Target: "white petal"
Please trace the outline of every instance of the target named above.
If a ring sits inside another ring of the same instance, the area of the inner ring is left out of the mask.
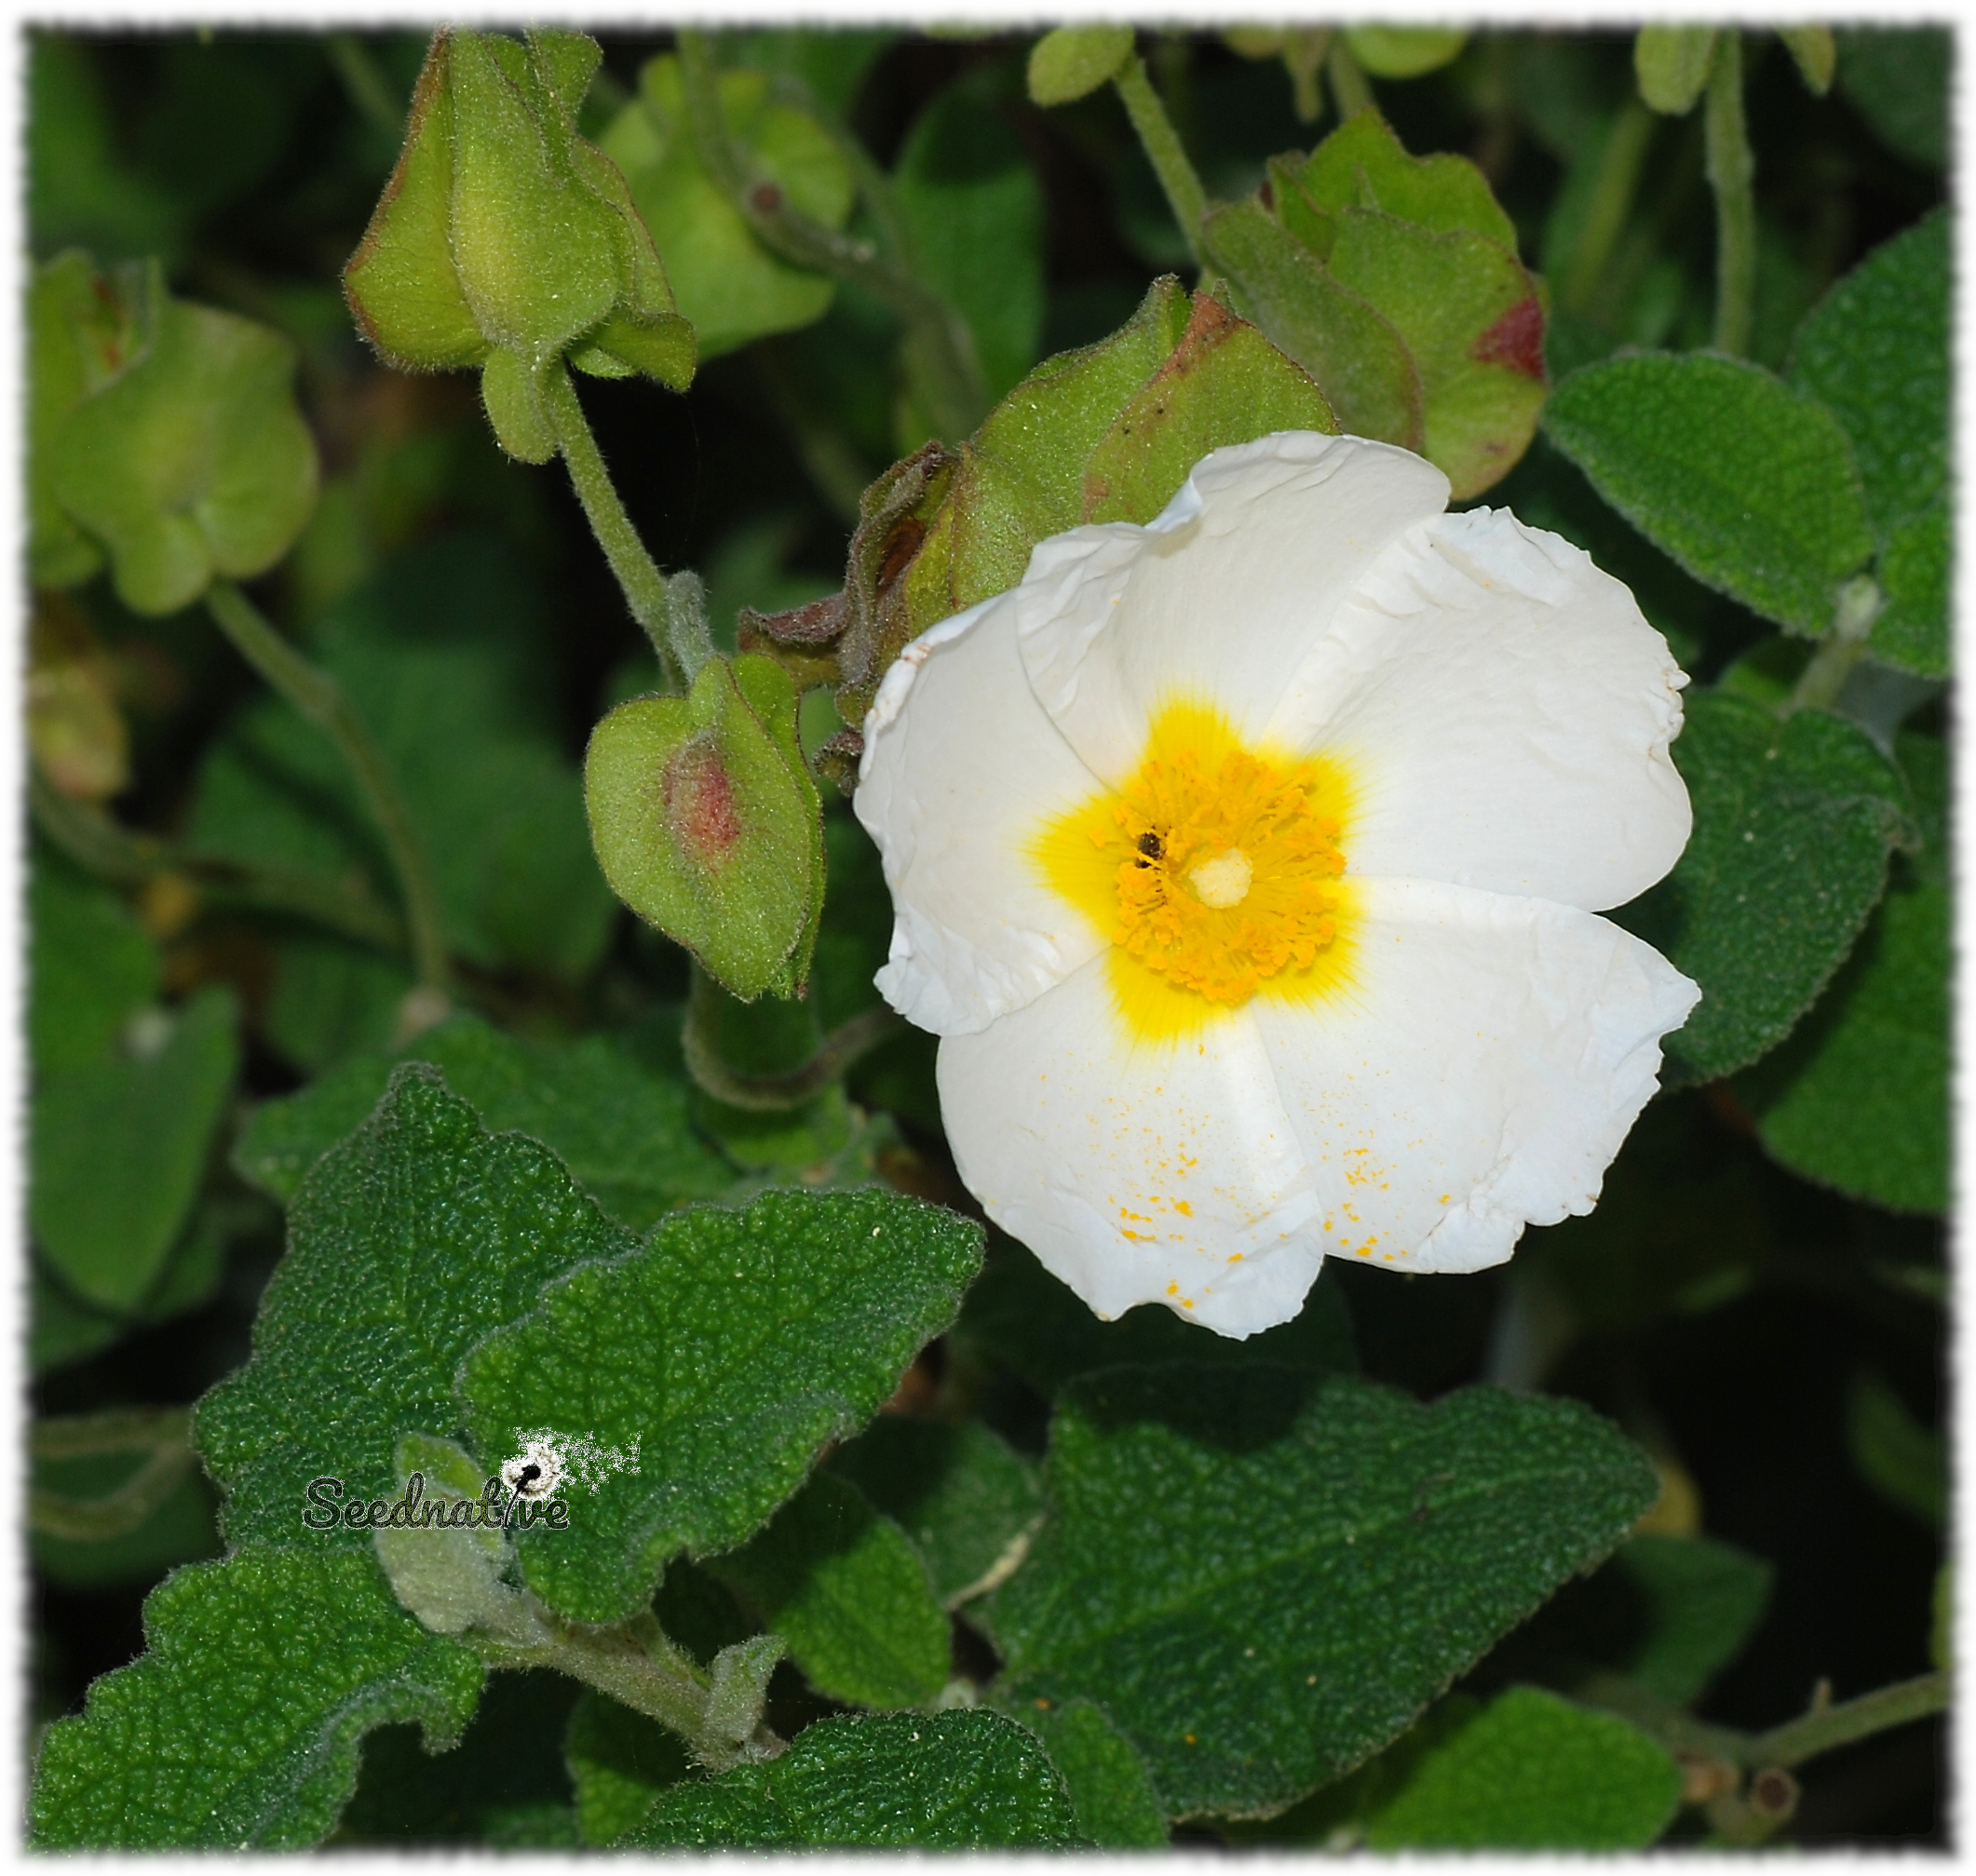
[[[1026,848],[1043,824],[1090,799],[1099,786],[1036,702],[1021,667],[1010,596],[1005,594],[944,621],[909,644],[886,674],[863,725],[865,745],[853,807],[879,846],[896,913],[890,958],[875,978],[882,995],[914,1024],[944,1036],[978,1030],[1062,980],[1109,942],[1073,905],[1050,890]]]
[[[1347,595],[1392,540],[1445,507],[1449,485],[1441,472],[1411,452],[1355,438],[1281,432],[1205,456],[1164,512],[1144,530],[1118,523],[1073,530],[1037,547],[1018,594],[1023,659],[1038,698],[1090,768],[1116,785],[1138,765],[1151,716],[1175,697],[1217,707],[1246,741],[1262,739],[1290,682]]]
[[[1469,1271],[1506,1260],[1526,1222],[1548,1223],[1591,1209],[1608,1165],[1656,1086],[1661,1035],[1683,1022],[1700,992],[1654,950],[1605,920],[1572,908],[1414,881],[1362,882],[1352,992],[1329,1003],[1299,1005],[1259,996],[1252,1007],[1323,1203],[1319,1223],[1326,1251],[1403,1271]]]
[[[1561,537],[1525,527],[1502,509],[1440,517],[1392,544],[1345,605],[1284,695],[1271,735],[1289,747],[1347,754],[1359,793],[1346,855],[1353,873],[1428,879],[1599,910],[1626,902],[1667,873],[1691,830],[1688,793],[1668,750],[1681,725],[1683,673],[1626,588]]]
[[[1296,1314],[1321,1262],[1311,1228],[1314,1206],[1303,1157],[1249,1009],[1228,1013],[1202,1032],[1168,1044],[1134,1044],[1115,1009],[1106,959],[1100,958],[1023,1009],[1005,1017],[981,1033],[943,1039],[937,1072],[944,1123],[961,1176],[995,1221],[1022,1241],[1101,1316],[1115,1317],[1135,1304],[1155,1300],[1228,1336],[1246,1337]]]

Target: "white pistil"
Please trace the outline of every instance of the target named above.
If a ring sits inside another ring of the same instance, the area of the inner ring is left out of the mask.
[[[1188,883],[1200,902],[1211,909],[1228,909],[1239,904],[1248,896],[1253,873],[1252,864],[1245,853],[1237,846],[1196,865],[1187,874]]]

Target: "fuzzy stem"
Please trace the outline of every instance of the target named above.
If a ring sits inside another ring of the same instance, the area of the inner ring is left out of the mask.
[[[249,863],[187,850],[153,835],[136,832],[57,791],[38,771],[29,771],[29,804],[36,829],[73,861],[96,877],[133,886],[168,874],[180,874],[194,883],[204,900],[302,917],[381,951],[402,954],[406,943],[403,920],[367,892],[302,869],[264,862]]]
[[[1206,194],[1167,111],[1150,79],[1143,58],[1135,51],[1129,56],[1112,80],[1157,178],[1197,267],[1204,266],[1199,247],[1199,229],[1206,209]]]
[[[669,632],[670,614],[666,579],[638,536],[618,496],[565,366],[558,359],[544,375],[544,399],[556,441],[587,519],[622,591],[633,617],[654,645],[670,688],[676,681],[677,669]]]
[[[385,760],[335,681],[301,655],[232,582],[218,578],[207,591],[208,608],[224,633],[251,666],[305,718],[322,729],[338,747],[384,839],[404,904],[413,965],[420,989],[442,999],[449,975],[438,891],[421,843]]]
[[[1754,164],[1745,123],[1740,34],[1730,27],[1720,32],[1707,88],[1705,109],[1708,177],[1715,196],[1717,218],[1717,297],[1712,344],[1719,350],[1739,357],[1748,352],[1753,318],[1756,253],[1755,215],[1753,184]]]
[[[1377,108],[1368,79],[1340,33],[1333,39],[1326,61],[1326,72],[1341,120],[1347,120],[1361,110]]]
[[[731,1107],[752,1112],[780,1112],[799,1108],[818,1097],[866,1053],[887,1039],[900,1027],[901,1018],[881,1004],[858,1014],[823,1038],[810,1058],[792,1070],[772,1074],[749,1074],[735,1070],[721,1057],[711,1033],[711,984],[704,972],[695,967],[682,1042],[683,1058],[694,1081],[711,1096]]]
[[[1839,591],[1833,628],[1808,661],[1780,713],[1786,717],[1805,708],[1830,709],[1835,704],[1851,671],[1863,656],[1871,630],[1885,603],[1885,596],[1870,575],[1860,575],[1847,582]]]
[[[1655,125],[1653,115],[1636,97],[1629,99],[1613,121],[1600,155],[1592,196],[1569,260],[1562,271],[1558,300],[1568,311],[1585,312],[1604,273],[1616,244],[1626,226]]]

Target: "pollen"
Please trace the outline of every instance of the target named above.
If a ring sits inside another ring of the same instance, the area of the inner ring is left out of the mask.
[[[1050,884],[1085,911],[1113,947],[1113,983],[1121,1014],[1146,1038],[1183,1033],[1211,1024],[1260,992],[1297,1000],[1325,996],[1349,980],[1353,905],[1344,846],[1354,787],[1344,763],[1334,754],[1305,755],[1247,744],[1217,711],[1183,699],[1157,712],[1134,769],[1116,785],[1042,830],[1034,850]]]
[[[1220,1005],[1244,1003],[1265,979],[1293,969],[1308,969],[1335,938],[1344,857],[1338,845],[1340,819],[1323,810],[1324,777],[1314,764],[1278,764],[1238,746],[1211,747],[1222,738],[1184,739],[1155,734],[1143,764],[1109,805],[1117,898],[1113,941],[1171,982]]]

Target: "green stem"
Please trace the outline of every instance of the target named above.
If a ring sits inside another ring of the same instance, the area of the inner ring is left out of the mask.
[[[1197,268],[1204,266],[1199,245],[1199,230],[1206,209],[1206,194],[1167,111],[1152,83],[1143,58],[1134,50],[1112,80],[1157,178]]]
[[[406,947],[403,921],[363,890],[304,870],[268,862],[247,863],[188,850],[151,835],[136,833],[54,790],[37,771],[30,770],[28,789],[31,812],[36,828],[61,852],[93,876],[132,886],[169,873],[193,881],[205,900],[304,918],[382,951],[401,954]]]
[[[1347,120],[1360,111],[1378,108],[1369,82],[1340,33],[1333,41],[1326,61],[1326,71],[1341,120]]]
[[[420,841],[385,761],[335,681],[302,656],[230,580],[218,579],[207,591],[208,609],[234,645],[273,688],[336,743],[383,837],[401,893],[418,988],[442,998],[449,971],[437,890]]]
[[[372,55],[353,34],[334,33],[328,35],[324,47],[348,98],[363,115],[395,141],[404,135],[407,100],[395,96]]]
[[[1902,1724],[1924,1719],[1947,1709],[1952,1696],[1952,1677],[1945,1668],[1889,1685],[1776,1728],[1751,1740],[1747,1765],[1793,1767],[1823,1753]]]
[[[147,1455],[139,1467],[115,1489],[96,1498],[85,1499],[37,1488],[30,1491],[29,1522],[34,1530],[70,1541],[99,1542],[128,1535],[149,1520],[192,1471],[196,1461],[190,1444],[191,1413],[186,1408],[108,1411],[92,1415],[40,1421],[33,1428],[32,1451],[36,1461],[60,1461],[138,1452]]]
[[[1761,1733],[1747,1733],[1702,1721],[1618,1675],[1596,1675],[1574,1691],[1580,1702],[1620,1714],[1674,1751],[1705,1756],[1746,1771],[1793,1767],[1825,1752],[1947,1709],[1953,1690],[1950,1672],[1940,1670],[1885,1687]]]
[[[638,536],[616,493],[565,366],[558,359],[546,372],[543,385],[545,402],[556,440],[588,521],[622,591],[633,617],[653,644],[670,683],[677,674],[669,631],[670,615],[666,579]]]
[[[1753,318],[1756,252],[1755,215],[1753,184],[1754,164],[1745,124],[1740,34],[1732,27],[1720,32],[1708,84],[1705,104],[1708,177],[1715,196],[1717,219],[1717,298],[1713,339],[1715,349],[1739,357],[1748,351]]]
[[[1574,313],[1585,312],[1602,278],[1629,216],[1655,125],[1654,115],[1637,97],[1631,97],[1615,116],[1599,156],[1592,195],[1568,263],[1561,271],[1559,303]]]
[[[1846,583],[1838,593],[1834,626],[1806,666],[1780,713],[1785,717],[1806,708],[1830,709],[1835,704],[1849,675],[1865,653],[1872,628],[1885,604],[1885,596],[1871,576],[1862,574]]]
[[[857,282],[898,315],[907,326],[909,344],[921,370],[927,416],[946,441],[957,443],[972,433],[988,409],[989,402],[971,332],[954,307],[898,259],[888,259],[876,244],[853,238],[815,222],[791,208],[781,189],[770,180],[754,178],[726,128],[711,40],[702,32],[682,28],[677,36],[688,128],[702,167],[770,250],[805,268]]]
[[[751,1112],[780,1112],[799,1108],[818,1097],[864,1055],[896,1032],[903,1020],[886,1005],[874,1005],[845,1022],[822,1040],[808,1059],[790,1071],[765,1074],[744,1073],[731,1067],[719,1053],[711,1033],[714,988],[704,972],[695,967],[682,1042],[684,1061],[695,1081],[711,1097],[732,1107]]]

